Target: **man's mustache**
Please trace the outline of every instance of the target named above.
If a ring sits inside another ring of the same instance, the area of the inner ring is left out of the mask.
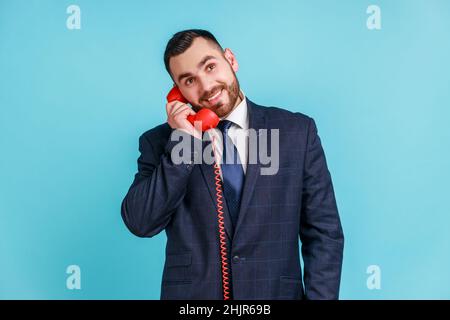
[[[203,95],[201,100],[204,101],[208,101],[206,100],[214,95],[214,94],[223,89],[226,89],[223,85],[222,86],[218,86],[211,90],[210,92],[206,93]]]

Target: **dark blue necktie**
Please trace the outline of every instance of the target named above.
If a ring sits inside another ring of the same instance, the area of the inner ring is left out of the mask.
[[[224,195],[231,217],[234,228],[237,221],[244,179],[244,173],[236,146],[234,144],[227,134],[228,130],[232,124],[232,122],[227,120],[221,120],[218,125],[218,129],[221,130],[223,137],[223,149],[221,169],[222,171],[223,189]]]

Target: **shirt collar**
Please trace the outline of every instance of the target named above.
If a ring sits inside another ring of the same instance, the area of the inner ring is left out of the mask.
[[[240,90],[240,94],[241,102],[236,106],[232,112],[225,117],[221,118],[221,120],[228,120],[239,126],[242,129],[248,129],[249,124],[248,115],[248,108],[246,99],[245,95],[242,90]]]

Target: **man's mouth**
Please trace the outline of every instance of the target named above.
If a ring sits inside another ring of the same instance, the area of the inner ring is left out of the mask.
[[[221,97],[221,96],[223,89],[220,89],[218,92],[209,98],[207,100],[210,105],[213,105],[218,102],[218,101]]]

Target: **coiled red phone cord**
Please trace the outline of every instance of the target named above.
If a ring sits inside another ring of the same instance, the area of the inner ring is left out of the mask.
[[[220,167],[217,162],[217,158],[215,158],[214,169],[215,179],[217,208],[218,220],[219,231],[220,247],[221,263],[222,271],[223,295],[223,300],[230,300],[229,283],[228,261],[227,255],[226,238],[224,224],[224,215],[222,203],[223,203],[222,188],[221,182]],[[215,157],[215,138],[213,135],[212,144],[212,148]]]

